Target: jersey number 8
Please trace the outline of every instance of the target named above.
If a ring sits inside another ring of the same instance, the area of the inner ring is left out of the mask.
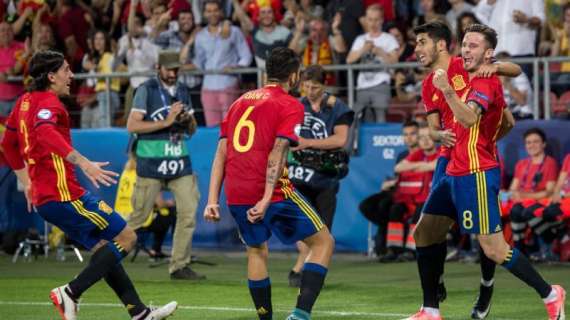
[[[250,115],[254,108],[253,106],[249,106],[241,117],[234,131],[233,140],[233,146],[235,150],[241,153],[246,152],[250,150],[253,144],[254,140],[255,129],[255,125],[253,121],[247,119],[249,115]],[[248,131],[248,135],[246,143],[242,145],[239,140],[241,132],[246,127]]]

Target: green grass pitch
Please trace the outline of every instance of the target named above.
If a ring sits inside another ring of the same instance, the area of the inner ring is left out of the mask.
[[[313,319],[400,319],[416,311],[421,303],[421,293],[415,263],[380,264],[359,255],[338,254],[334,257],[325,286],[313,311]],[[231,253],[210,253],[204,252],[199,255],[202,260],[215,262],[218,266],[193,265],[194,270],[207,275],[208,280],[199,282],[171,281],[168,276],[166,266],[151,269],[145,257],[139,257],[135,263],[124,262],[144,302],[156,304],[177,300],[181,306],[171,319],[240,319],[256,319],[246,284],[246,261],[243,254]],[[8,256],[0,255],[0,319],[20,320],[47,319],[59,319],[48,298],[49,290],[65,283],[83,267],[69,253],[66,262],[56,262],[54,257],[29,262],[21,260],[13,265]],[[545,307],[535,292],[498,266],[493,304],[490,319],[546,319]],[[468,319],[471,306],[477,294],[479,282],[479,266],[474,264],[448,263],[446,267],[446,280],[448,291],[448,298],[441,306],[445,319]],[[103,282],[97,284],[83,295],[80,307],[79,320],[100,319],[130,319],[111,290]],[[290,254],[277,254],[270,258],[270,271],[273,291],[274,319],[284,319],[296,302],[297,289],[287,287],[287,273],[293,262],[294,256]],[[548,281],[570,288],[570,265],[538,265],[539,270]]]

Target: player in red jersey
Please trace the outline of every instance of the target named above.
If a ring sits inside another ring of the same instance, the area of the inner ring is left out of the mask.
[[[469,76],[463,65],[463,59],[459,57],[452,57],[448,50],[451,40],[451,32],[445,23],[438,22],[431,22],[414,28],[417,37],[415,50],[418,60],[431,71],[422,84],[422,96],[428,117],[428,121],[432,138],[441,142],[442,146],[433,179],[432,188],[444,177],[452,148],[456,142],[455,135],[452,130],[455,122],[453,113],[446,102],[442,92],[433,85],[434,71],[439,68],[447,70],[450,85],[460,97],[465,98],[469,88]],[[439,303],[445,299],[446,291],[443,282],[443,272],[447,248],[446,235],[450,227],[456,220],[456,213],[433,212],[424,208],[421,218],[414,233],[417,247],[417,259],[423,291],[423,305],[427,310],[438,309]],[[484,319],[489,312],[495,271],[495,263],[480,252],[482,277],[479,295],[471,313],[473,319]],[[521,73],[520,67],[512,63],[487,63],[478,70],[478,74],[485,77],[495,74],[510,76],[516,76]],[[515,121],[509,111],[505,109],[505,129],[511,129]],[[424,251],[436,251],[436,259],[431,255],[425,255]],[[502,135],[506,134],[507,130],[503,130]]]
[[[564,319],[565,291],[561,286],[547,284],[530,263],[528,259],[515,248],[511,248],[505,240],[502,231],[500,205],[498,199],[500,184],[500,171],[496,153],[496,140],[501,130],[503,111],[506,107],[503,96],[503,89],[499,79],[495,75],[489,79],[476,77],[476,72],[485,61],[493,56],[498,37],[494,30],[484,25],[474,24],[467,28],[462,44],[462,56],[471,80],[469,92],[466,101],[462,100],[449,84],[446,72],[442,69],[437,69],[433,81],[435,86],[442,91],[457,121],[454,127],[457,142],[452,151],[446,175],[433,190],[440,197],[432,197],[433,203],[426,203],[426,207],[433,207],[442,212],[447,209],[458,212],[458,223],[463,233],[475,234],[486,256],[504,267],[514,275],[537,291],[545,303],[549,319]],[[439,315],[427,314],[420,311],[413,319],[442,319]]]
[[[31,183],[31,203],[38,214],[47,221],[59,227],[71,238],[94,252],[88,266],[74,279],[67,284],[51,290],[50,297],[63,320],[75,320],[77,316],[77,302],[84,291],[103,278],[117,294],[134,319],[164,319],[176,309],[176,301],[157,309],[148,308],[140,299],[131,281],[120,263],[136,242],[136,234],[126,226],[126,222],[104,202],[88,194],[78,183],[73,169],[76,164],[97,188],[101,184],[108,186],[115,182],[116,173],[101,168],[109,163],[92,162],[71,147],[69,115],[57,96],[68,95],[73,75],[61,52],[43,51],[35,54],[32,58],[30,66],[30,74],[33,79],[33,91],[25,94],[19,99],[7,122],[7,131],[1,143],[9,164],[16,172],[20,180],[29,191]]]
[[[300,291],[294,311],[289,315],[288,320],[301,320],[310,319],[310,313],[323,285],[334,246],[334,241],[329,231],[313,208],[291,185],[285,165],[288,147],[297,145],[300,126],[304,118],[304,107],[286,92],[298,85],[300,74],[300,61],[294,52],[287,48],[275,48],[271,53],[266,64],[268,84],[263,88],[246,93],[233,103],[221,126],[221,135],[211,173],[208,202],[204,212],[205,220],[214,221],[220,220],[219,203],[219,194],[224,181],[227,201],[231,213],[238,225],[241,237],[247,247],[249,288],[259,319],[272,319],[271,287],[267,269],[268,248],[267,241],[273,232],[283,243],[292,244],[302,240],[310,249],[310,254],[303,268]]]

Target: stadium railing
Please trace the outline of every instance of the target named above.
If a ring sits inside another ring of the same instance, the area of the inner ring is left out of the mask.
[[[510,59],[510,61],[523,65],[532,65],[533,75],[531,85],[533,89],[533,97],[532,106],[534,119],[542,119],[549,120],[552,116],[552,106],[553,104],[551,92],[551,67],[555,66],[562,63],[570,63],[570,57],[567,56],[563,57],[541,57],[519,58]],[[329,71],[346,73],[346,88],[341,88],[346,90],[347,103],[352,109],[355,101],[355,80],[357,72],[361,71],[380,70],[411,69],[419,67],[419,63],[407,62],[402,63],[388,64],[367,64],[333,65],[323,66],[325,70]],[[108,110],[105,111],[106,122],[110,127],[112,123],[110,105],[111,96],[109,91],[111,79],[118,78],[129,78],[135,76],[155,76],[155,72],[138,73],[132,72],[117,72],[106,74],[89,74],[85,73],[75,74],[74,79],[78,80],[91,79],[104,79],[106,83],[107,102]],[[186,71],[180,72],[185,74],[201,76],[208,74],[225,74],[248,75],[255,75],[257,80],[257,85],[261,87],[263,80],[263,69],[257,68],[237,68],[228,71],[214,70],[198,70]],[[562,109],[570,111],[570,100],[565,102],[560,100]],[[22,81],[24,77],[9,77],[7,81]],[[541,114],[541,101],[544,108]],[[570,81],[567,86],[570,90]]]

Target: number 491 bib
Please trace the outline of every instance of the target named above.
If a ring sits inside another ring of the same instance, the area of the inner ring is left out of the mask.
[[[136,147],[137,165],[137,175],[141,177],[163,179],[171,179],[192,174],[192,167],[186,144],[182,141],[178,143],[173,143],[168,140],[139,140]]]

